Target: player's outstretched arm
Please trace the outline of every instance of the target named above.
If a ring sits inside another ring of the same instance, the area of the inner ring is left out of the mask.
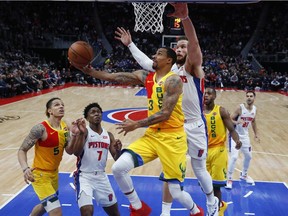
[[[153,67],[152,69],[153,61],[145,54],[133,43],[131,35],[129,30],[126,30],[122,27],[117,27],[117,29],[115,32],[115,39],[119,40],[120,41],[126,46],[128,47],[133,57],[143,69],[150,71],[154,71]]]
[[[187,3],[171,3],[175,10],[173,14],[168,14],[168,16],[171,16],[180,18],[183,25],[184,31],[186,36],[188,40],[188,51],[185,66],[186,71],[190,73],[194,76],[200,78],[204,78],[205,74],[202,68],[202,60],[203,62],[202,52],[200,47],[198,38],[193,24],[189,16],[188,6]]]
[[[148,72],[144,70],[140,70],[132,72],[125,72],[109,73],[105,71],[96,70],[90,66],[80,67],[72,62],[70,62],[71,65],[80,70],[84,73],[98,79],[113,82],[130,85],[139,85],[144,84],[146,77],[148,74]]]

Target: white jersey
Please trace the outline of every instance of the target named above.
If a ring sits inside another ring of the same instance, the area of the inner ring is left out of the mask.
[[[192,76],[191,74],[186,72],[186,71],[183,65],[176,71],[173,66],[173,71],[181,77],[183,84],[183,95],[182,108],[185,116],[185,120],[190,121],[197,121],[202,119],[203,121],[205,119],[203,111],[203,98],[205,89],[204,84],[204,79],[200,79]]]
[[[241,124],[237,124],[235,128],[236,131],[239,135],[240,139],[249,139],[249,129],[251,125],[253,120],[255,119],[256,113],[256,106],[253,105],[252,110],[250,111],[247,109],[246,108],[244,104],[240,104],[241,111],[241,115],[239,117],[238,115],[237,121],[241,120],[240,119],[245,123]]]
[[[105,170],[108,154],[110,143],[110,138],[108,132],[104,129],[102,128],[103,131],[100,135],[94,131],[88,126],[87,127],[88,132],[87,137],[82,154],[78,157],[77,163],[77,167],[80,172],[90,172],[101,171],[105,171]]]

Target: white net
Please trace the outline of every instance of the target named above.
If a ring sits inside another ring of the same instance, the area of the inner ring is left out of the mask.
[[[162,23],[163,19],[163,13],[167,4],[168,3],[149,3],[133,2],[132,4],[134,7],[135,21],[135,25],[134,30],[143,32],[144,31],[150,31],[154,34],[157,32],[163,32],[164,28]]]

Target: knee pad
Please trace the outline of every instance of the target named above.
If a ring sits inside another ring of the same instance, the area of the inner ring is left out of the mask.
[[[112,166],[112,172],[114,176],[117,176],[122,175],[128,173],[133,167],[134,169],[134,163],[133,158],[131,154],[127,152],[124,152]]]
[[[57,194],[55,194],[49,197],[44,200],[41,201],[41,202],[43,206],[47,213],[48,212],[49,212],[57,208],[60,208],[61,206],[60,202],[58,198]]]
[[[168,183],[169,193],[170,191],[170,193],[173,198],[173,199],[178,200],[182,195],[182,186],[181,188],[179,184]]]

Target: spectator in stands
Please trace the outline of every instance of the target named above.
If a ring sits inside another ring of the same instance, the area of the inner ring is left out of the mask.
[[[271,82],[271,90],[274,91],[278,91],[280,87],[280,83],[277,79],[276,76]]]
[[[11,85],[6,82],[5,79],[6,79],[6,75],[2,74],[4,75],[0,74],[0,98],[7,97],[11,96],[12,89]]]
[[[239,80],[236,72],[234,72],[234,74],[230,77],[231,87],[234,88],[238,85],[238,82]]]

